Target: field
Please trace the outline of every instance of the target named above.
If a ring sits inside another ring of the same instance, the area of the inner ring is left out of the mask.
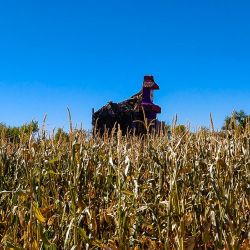
[[[148,135],[143,138],[132,136],[122,136],[120,132],[108,136],[92,138],[83,131],[70,129],[69,137],[61,136],[57,138],[44,136],[44,130],[40,131],[39,137],[33,137],[27,133],[22,135],[18,142],[9,141],[3,133],[0,139],[0,249],[138,249],[249,249],[250,225],[250,132],[247,128],[243,133],[236,130],[220,133],[204,130],[196,132],[177,133],[173,130],[171,140],[165,135]]]

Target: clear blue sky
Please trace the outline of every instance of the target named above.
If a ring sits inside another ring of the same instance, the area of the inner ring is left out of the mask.
[[[209,126],[209,113],[212,112],[216,128],[221,127],[224,117],[235,109],[243,109],[250,114],[250,0],[230,0],[151,0],[111,0],[69,0],[42,0],[8,0],[0,2],[0,121],[15,126],[34,119],[41,121],[45,112],[48,116],[47,122],[48,128],[59,127],[68,127],[67,106],[71,109],[74,125],[82,123],[85,128],[90,128],[91,108],[98,109],[109,100],[120,101],[132,95],[140,89],[144,74],[153,74],[161,89],[155,93],[155,102],[162,107],[162,113],[159,118],[171,123],[174,114],[178,113],[180,123],[190,122],[193,128],[203,124]]]

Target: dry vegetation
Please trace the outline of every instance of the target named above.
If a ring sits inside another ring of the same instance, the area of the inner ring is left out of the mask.
[[[243,132],[232,131],[222,134],[205,131],[194,133],[188,132],[182,135],[174,133],[170,141],[166,135],[148,135],[144,139],[133,136],[122,136],[119,132],[110,136],[91,138],[82,131],[70,131],[69,140],[63,137],[58,140],[45,138],[42,130],[38,139],[24,134],[19,142],[11,142],[2,134],[0,140],[0,249],[146,249],[249,249],[250,217],[250,138],[249,129]]]

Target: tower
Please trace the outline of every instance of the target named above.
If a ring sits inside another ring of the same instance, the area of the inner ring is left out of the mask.
[[[146,118],[150,121],[156,119],[157,114],[160,113],[161,113],[161,108],[153,103],[154,90],[159,90],[159,86],[155,83],[154,78],[153,76],[147,76],[149,75],[145,76],[144,77],[142,93],[142,96],[141,109],[144,109]]]

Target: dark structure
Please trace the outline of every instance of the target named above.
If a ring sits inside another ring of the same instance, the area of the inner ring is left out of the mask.
[[[96,112],[93,111],[92,118],[92,124],[96,131],[102,135],[107,128],[110,132],[114,126],[119,124],[120,128],[125,135],[128,132],[134,132],[137,134],[141,134],[146,132],[145,119],[147,124],[150,125],[150,131],[157,129],[158,122],[156,119],[157,114],[161,112],[161,108],[153,103],[153,94],[154,90],[158,90],[159,86],[155,82],[153,76],[144,76],[143,86],[141,91],[130,98],[122,102],[118,103],[114,103],[111,101]]]

